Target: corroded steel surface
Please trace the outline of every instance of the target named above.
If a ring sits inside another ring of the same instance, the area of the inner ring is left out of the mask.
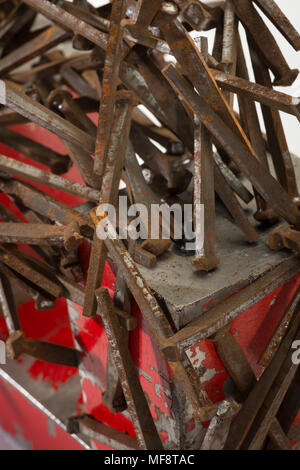
[[[261,9],[296,51],[300,46],[300,36],[273,0],[227,0],[215,6],[196,0],[113,1],[97,9],[86,1],[74,2],[39,0],[0,2],[0,305],[0,339],[5,341],[8,363],[0,369],[0,397],[10,396],[34,417],[43,429],[41,437],[7,406],[0,423],[10,434],[21,427],[24,447],[44,449],[47,438],[50,447],[144,449],[297,449],[299,413],[299,367],[293,361],[293,345],[299,342],[299,241],[300,219],[297,176],[279,111],[300,117],[299,100],[273,89],[273,85],[291,86],[300,72],[289,66],[261,13]],[[111,204],[122,218],[127,208],[120,203],[125,199],[139,207],[140,229],[158,228],[158,239],[149,231],[141,241],[131,237],[135,221],[131,214],[124,229],[120,220],[115,227],[101,204]],[[166,214],[174,205],[185,212],[188,203],[192,208],[189,224],[196,230],[192,237],[175,235],[187,222]],[[244,26],[256,83],[251,83],[238,23]],[[205,37],[195,37],[195,31],[216,30],[212,52]],[[266,131],[264,136],[254,101],[260,104]],[[47,19],[47,27],[34,28],[41,14]],[[161,206],[158,221],[151,218],[154,205]],[[45,415],[53,437],[49,439],[44,427]],[[238,112],[233,111],[234,94],[237,98]],[[98,236],[104,222],[106,238]],[[195,242],[193,251],[189,252],[188,241]]]

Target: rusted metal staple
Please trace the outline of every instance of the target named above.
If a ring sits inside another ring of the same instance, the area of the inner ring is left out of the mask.
[[[104,424],[95,419],[91,416],[87,415],[80,415],[75,417],[69,418],[67,426],[68,433],[77,434],[79,433],[87,437],[91,438],[108,446],[122,450],[139,450],[140,448],[136,439],[126,434],[116,430],[111,427]]]

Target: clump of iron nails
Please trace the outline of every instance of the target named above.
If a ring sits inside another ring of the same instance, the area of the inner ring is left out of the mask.
[[[84,213],[39,190],[32,182],[57,189],[91,202],[91,209],[101,202],[117,206],[119,194],[127,195],[131,202],[145,204],[204,204],[204,227],[195,219],[195,232],[204,229],[203,247],[196,247],[191,266],[194,270],[213,271],[221,262],[215,249],[215,191],[249,243],[257,242],[258,233],[242,208],[254,198],[256,202],[254,217],[259,223],[273,225],[283,218],[285,223],[271,232],[269,242],[271,249],[288,248],[300,252],[300,202],[295,173],[279,111],[296,116],[300,121],[300,100],[276,90],[272,86],[291,86],[298,76],[298,70],[290,68],[261,14],[261,10],[296,51],[300,51],[300,36],[273,0],[227,0],[211,6],[198,0],[114,0],[96,9],[88,1],[0,0],[0,142],[42,165],[50,171],[0,155],[0,188],[22,213],[26,221],[20,219],[4,205],[0,204],[0,297],[9,333],[8,348],[11,358],[24,352],[47,361],[77,366],[80,358],[76,350],[23,337],[11,290],[12,283],[34,298],[38,309],[54,308],[56,299],[63,296],[83,306],[83,315],[90,317],[101,314],[119,377],[106,389],[106,403],[114,413],[128,408],[137,433],[137,441],[126,436],[115,436],[115,443],[129,448],[162,449],[162,443],[154,424],[124,338],[125,333],[136,326],[128,307],[130,296],[134,297],[172,370],[176,381],[192,407],[195,419],[202,421],[212,420],[202,445],[203,449],[231,448],[261,448],[267,435],[281,448],[288,447],[287,439],[274,413],[270,416],[263,406],[280,400],[270,390],[275,378],[278,386],[288,388],[295,374],[284,352],[299,329],[299,320],[293,316],[299,303],[299,292],[286,315],[290,328],[280,325],[262,360],[266,370],[258,383],[241,349],[225,358],[226,352],[239,347],[227,331],[218,336],[216,330],[232,320],[229,315],[221,326],[218,310],[211,315],[210,336],[214,332],[224,362],[245,400],[242,408],[233,400],[213,405],[186,359],[185,348],[193,341],[205,338],[203,329],[175,332],[139,271],[136,263],[152,268],[172,244],[183,244],[171,235],[170,239],[122,240],[108,236],[104,241],[97,236],[95,228],[100,221],[96,209]],[[59,136],[67,154],[61,154],[9,127],[29,122],[43,127]],[[107,290],[100,288],[106,259],[113,262],[117,268],[118,299],[109,297]],[[97,435],[97,422],[86,416],[70,419],[69,431]],[[91,243],[91,253],[85,288],[78,253],[82,241]],[[250,82],[244,47],[240,38],[240,23],[245,30],[256,83]],[[84,183],[74,182],[62,176],[75,165]],[[214,49],[209,53],[207,40],[200,32],[215,29]],[[39,13],[49,20],[47,26],[34,28]],[[260,103],[266,132],[262,132],[255,102]],[[18,248],[20,244],[30,245],[39,257],[32,256]],[[237,365],[248,373],[244,383],[236,373]],[[60,46],[71,41],[73,50],[68,56]],[[233,112],[233,97],[237,95],[239,113]],[[239,305],[228,304],[227,310],[238,312]],[[99,111],[98,126],[89,116]],[[98,433],[99,440],[104,439],[103,424]],[[275,171],[275,178],[270,171],[270,157]],[[258,285],[258,291],[266,289],[266,285]],[[247,179],[253,190],[244,186]],[[267,287],[274,285],[275,274]],[[285,274],[278,271],[278,279]]]

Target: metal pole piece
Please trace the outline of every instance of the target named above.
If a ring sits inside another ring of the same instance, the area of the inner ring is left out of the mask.
[[[126,2],[123,0],[115,0],[112,5],[110,20],[110,27],[104,67],[102,86],[102,94],[99,113],[98,127],[95,151],[95,155],[94,170],[97,175],[103,176],[105,169],[109,148],[110,138],[112,130],[115,101],[117,87],[119,74],[119,67],[121,59],[122,50],[123,30],[121,24],[122,19],[125,17],[126,9]]]
[[[146,183],[140,167],[137,160],[131,141],[127,148],[125,162],[125,166],[128,178],[129,185],[132,192],[135,203],[144,204],[151,212],[151,204],[159,204],[161,203],[160,199],[151,189]],[[171,239],[151,239],[150,234],[148,239],[143,241],[141,245],[143,249],[148,251],[156,256],[160,255],[169,249],[171,243]],[[151,228],[149,219],[145,220],[141,220],[148,234],[151,233]]]
[[[21,200],[24,206],[31,209],[35,212],[55,222],[58,222],[63,225],[67,225],[74,221],[78,222],[80,229],[80,233],[84,236],[91,237],[93,232],[93,225],[90,219],[76,210],[60,201],[25,182],[17,180],[10,180],[0,179],[0,188],[7,193],[15,196],[20,200]]]
[[[258,412],[251,428],[244,442],[242,447],[251,450],[261,450],[265,441],[267,435],[274,418],[276,415],[296,374],[299,364],[293,364],[291,356],[293,352],[288,352],[285,360],[275,380],[264,401],[263,405]],[[295,340],[300,340],[300,333],[297,334]]]
[[[270,391],[277,376],[282,367],[286,367],[286,363],[288,362],[291,371],[296,369],[291,360],[291,345],[299,329],[300,323],[300,319],[298,315],[291,323],[288,331],[274,357],[272,361],[266,369],[258,382],[252,389],[238,415],[232,424],[226,445],[226,449],[240,449],[255,420],[258,413]]]
[[[171,49],[175,57],[191,82],[207,105],[211,107],[240,139],[242,144],[247,146],[250,152],[254,155],[254,152],[249,141],[230,107],[216,83],[207,65],[203,56],[199,51],[183,26],[177,20],[167,23],[162,26],[162,30]]]
[[[238,137],[225,123],[205,102],[193,89],[191,85],[178,73],[174,66],[170,65],[165,68],[163,72],[183,98],[186,103],[199,118],[229,156],[233,159],[240,169],[249,179],[255,188],[277,213],[287,220],[293,219],[293,225],[300,228],[300,214],[296,206],[277,181],[267,172],[263,166]]]
[[[72,164],[69,156],[60,154],[45,146],[21,134],[1,125],[0,128],[0,138],[2,143],[21,153],[29,158],[50,168],[51,172],[59,175],[67,172]]]
[[[184,0],[184,2],[174,0],[177,4],[181,3],[182,12],[182,16],[184,20],[188,22],[192,28],[198,31],[207,31],[212,29],[216,27],[222,19],[223,13],[222,9],[218,7],[212,7],[197,0]]]
[[[136,50],[131,50],[130,54],[126,57],[126,62],[132,65],[138,70],[159,107],[163,111],[162,121],[167,127],[173,131],[190,151],[193,151],[193,128],[192,123],[185,109],[180,100],[158,68],[147,54],[144,48],[139,48]],[[128,88],[132,89],[130,84]]]
[[[91,416],[87,415],[73,417],[68,419],[67,428],[68,432],[72,434],[77,434],[79,433],[89,438],[97,441],[115,449],[120,450],[139,450],[140,448],[136,439],[130,436],[100,422]]]
[[[244,234],[246,238],[249,243],[255,243],[258,239],[258,234],[253,226],[250,222],[236,197],[216,163],[214,166],[214,176],[215,188],[216,192],[231,215],[234,221]]]
[[[213,340],[217,353],[237,388],[245,400],[250,392],[257,382],[256,377],[241,347],[232,335],[229,332],[227,327],[226,329],[217,333]],[[290,449],[290,445],[286,436],[285,436],[277,419],[274,416],[269,429],[269,436],[272,440],[276,439],[276,442],[280,443],[280,449]]]
[[[216,256],[215,251],[215,205],[214,182],[214,162],[213,157],[211,136],[205,127],[197,121],[197,115],[195,121],[194,164],[194,211],[196,238],[196,254],[192,261],[193,266],[198,270],[210,271],[216,268],[220,261]]]
[[[288,86],[293,84],[299,73],[299,70],[295,69],[290,69],[283,56],[274,38],[261,17],[250,0],[232,0],[237,15],[251,36],[263,57],[265,63],[272,71],[275,77],[273,85],[278,86]]]
[[[227,330],[218,332],[213,339],[216,351],[221,360],[241,395],[245,398],[247,397],[251,390],[255,385],[257,380],[249,363],[241,347],[232,335]]]
[[[300,200],[296,178],[293,164],[287,143],[280,115],[277,109],[267,107],[263,105],[261,105],[271,155],[278,181],[281,183],[295,203],[300,206]],[[271,88],[271,81],[269,72],[265,64],[257,52],[252,39],[248,38],[251,58],[255,76],[258,83]]]
[[[218,152],[214,152],[213,157],[216,163],[220,169],[227,182],[233,191],[247,204],[253,199],[253,195],[246,187],[240,179],[224,162]]]
[[[25,338],[23,331],[17,331],[8,338],[6,344],[8,357],[12,359],[17,359],[22,353],[27,354],[40,360],[52,363],[74,367],[78,367],[80,358],[79,354],[75,349],[44,341],[29,338]]]
[[[234,400],[230,399],[231,400],[225,400],[219,404],[216,416],[213,417],[207,429],[206,434],[203,441],[201,445],[201,450],[222,450],[226,442],[230,428],[231,422],[239,411],[240,407]]]
[[[0,169],[5,172],[7,172],[11,175],[30,180],[68,193],[89,200],[96,202],[99,201],[99,191],[92,188],[90,188],[79,183],[73,182],[65,178],[50,173],[35,167],[0,154]]]
[[[141,310],[154,336],[157,340],[161,348],[163,344],[162,341],[173,335],[173,330],[151,291],[138,270],[130,255],[116,235],[115,230],[107,219],[107,236],[105,243],[110,255],[117,265],[119,270],[123,275],[127,285]],[[208,396],[199,381],[192,366],[185,361],[181,362],[182,357],[179,359],[176,355],[168,362],[174,374],[174,378],[185,394],[192,407],[194,416],[196,420],[203,421],[210,420],[214,415],[216,411],[216,405],[212,404]]]
[[[274,229],[269,235],[268,245],[271,249],[276,251],[280,250],[284,248],[292,250],[296,252],[300,253],[300,232],[294,229],[288,225],[284,225]]]
[[[226,0],[224,7],[224,20],[223,37],[223,41],[222,56],[221,65],[226,73],[230,73],[235,76],[236,63],[237,55],[237,46],[236,37],[238,33],[238,21],[235,13],[233,4],[231,0]]]
[[[49,310],[55,307],[56,298],[39,288],[39,286],[35,285],[17,273],[1,262],[0,265],[0,272],[9,279],[10,279],[14,286],[18,287],[21,290],[27,295],[29,299],[35,300],[35,306],[37,310]]]
[[[64,114],[67,120],[93,137],[96,137],[96,132],[97,128],[96,126],[85,113],[82,109],[79,103],[73,99],[71,93],[65,90],[51,89],[50,94],[46,86],[45,89],[45,98],[43,98],[44,104],[52,108],[56,108],[59,112]],[[37,84],[38,90],[43,87],[43,83],[38,79]],[[54,84],[50,83],[52,89],[54,86]]]
[[[116,113],[111,134],[110,145],[104,175],[103,175],[100,198],[100,203],[104,204],[109,203],[115,205],[117,197],[124,159],[128,141],[130,128],[132,111],[134,104],[133,96],[131,92],[122,92],[116,103]],[[90,317],[96,315],[97,305],[95,295],[95,291],[101,284],[105,261],[107,255],[107,251],[103,240],[99,239],[95,230],[93,241],[86,287],[86,292],[83,315]]]
[[[153,37],[148,29],[153,19],[162,6],[163,4],[163,0],[154,0],[150,2],[146,0],[138,0],[135,9],[133,17],[128,20],[123,20],[122,23],[127,29],[134,38],[138,40],[139,43],[149,44],[149,48],[156,43],[153,42]]]
[[[20,329],[20,324],[18,314],[15,303],[11,283],[11,279],[4,274],[1,269],[0,280],[0,302],[2,311],[5,321],[7,329],[10,335],[14,333],[15,331]]]
[[[162,153],[151,141],[145,134],[134,127],[131,130],[130,135],[131,141],[137,154],[143,159],[145,163],[154,173],[159,174],[167,180],[169,189],[180,193],[185,191],[189,184],[191,179],[191,174],[186,169],[181,168],[177,158],[172,158],[172,156]]]
[[[31,98],[25,94],[22,88],[6,80],[0,80],[0,103],[6,106],[24,116],[68,141],[77,145],[92,154],[94,151],[94,141],[92,137],[56,114]]]
[[[274,0],[253,0],[265,14],[274,25],[283,35],[289,43],[293,46],[296,51],[300,51],[300,35],[287,18],[283,13]]]
[[[293,437],[289,435],[287,436],[284,432],[277,418],[275,418],[272,422],[269,429],[269,436],[272,444],[276,446],[277,449],[284,450],[292,450],[292,446],[291,445],[290,440],[299,440],[299,438],[297,438],[293,439]]]
[[[62,30],[56,26],[51,26],[42,32],[36,37],[30,41],[27,42],[23,45],[0,59],[0,74],[2,77],[21,65],[45,52],[69,38],[69,34]]]
[[[0,249],[0,258],[2,262],[10,268],[29,280],[30,281],[41,288],[46,292],[50,294],[56,298],[58,298],[64,295],[64,290],[62,286],[56,280],[53,276],[47,275],[43,272],[37,270],[26,258],[22,257],[20,252],[15,251],[11,248],[4,248],[1,244]]]
[[[99,312],[103,321],[110,345],[113,357],[123,389],[129,411],[141,449],[162,450],[163,447],[148,406],[147,400],[141,387],[136,369],[129,352],[128,345],[124,342],[123,331],[114,312],[113,304],[107,289],[102,288],[95,291],[99,306]]]
[[[64,246],[64,227],[54,226],[56,225],[21,223],[15,223],[11,222],[7,223],[3,222],[0,225],[0,243],[9,243],[35,245],[44,245],[46,246],[51,245]]]
[[[265,105],[296,116],[300,121],[300,99],[278,91],[258,83],[251,82],[247,79],[224,73],[224,72],[211,68],[210,70],[217,83],[221,88],[246,97],[247,98]]]
[[[79,34],[84,37],[90,41],[94,44],[102,49],[106,49],[107,45],[107,35],[85,22],[77,18],[73,15],[69,13],[59,6],[47,0],[24,0],[24,4],[25,3],[45,16],[54,22],[59,24],[64,27]]]
[[[238,102],[239,100],[240,111],[243,115],[250,140],[257,156],[266,169],[269,171],[269,166],[267,156],[265,143],[262,134],[255,104],[252,100],[247,99],[243,97],[239,97]],[[272,225],[278,221],[278,218],[274,212],[256,190],[254,188],[254,192],[257,206],[257,210],[253,217],[260,222]],[[238,75],[245,79],[249,79],[249,76],[245,58],[241,42],[238,35],[238,54],[237,69]]]
[[[122,386],[114,360],[112,350],[109,343],[107,352],[106,375],[106,385],[105,392],[102,393],[102,401],[112,412],[117,413],[123,411],[127,408],[127,405]],[[121,273],[117,272],[113,302],[114,306],[114,313],[119,312],[119,308],[121,308],[126,321],[125,325],[121,323],[120,324],[123,328],[123,340],[128,346],[129,342],[129,332],[133,329],[137,327],[137,319],[131,315],[131,295],[129,289],[128,289]],[[133,244],[129,244],[130,249],[133,248]],[[119,321],[123,318],[119,316]]]

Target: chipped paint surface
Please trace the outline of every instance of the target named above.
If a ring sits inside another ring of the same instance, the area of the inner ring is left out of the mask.
[[[68,346],[75,346],[85,354],[78,372],[81,378],[82,394],[75,399],[77,412],[85,411],[101,421],[134,437],[135,433],[127,411],[117,415],[112,414],[101,402],[102,393],[105,389],[105,375],[107,348],[107,338],[100,318],[87,318],[82,316],[82,309],[78,305],[58,299],[55,311],[36,311],[33,301],[27,302],[18,308],[22,327],[28,336],[54,342]],[[192,410],[185,406],[174,392],[169,368],[156,347],[156,343],[135,302],[132,303],[132,314],[137,318],[138,327],[130,333],[130,350],[139,373],[139,377],[161,436],[167,449],[176,449],[180,447],[188,449],[199,449],[208,423],[196,423],[192,417]],[[37,449],[78,449],[83,447],[12,387],[0,378],[0,401],[1,405],[0,426],[12,436],[16,436],[22,447]],[[261,374],[262,368],[257,365],[257,360],[271,334],[285,307],[289,302],[300,282],[299,274],[285,285],[281,286],[258,303],[236,318],[232,323],[230,332],[240,344],[257,376]],[[218,402],[235,394],[234,386],[216,352],[212,342],[205,340],[189,349],[188,356],[212,401]],[[25,372],[29,379],[37,383],[42,383],[57,394],[77,373],[77,369],[34,361],[30,365],[21,357],[18,365],[26,367]],[[41,143],[45,141],[54,149],[62,153],[66,152],[56,135],[38,127],[35,137]],[[70,205],[79,204],[83,200],[54,189],[41,187],[45,192],[63,200]],[[106,263],[102,286],[108,288],[112,296],[114,291],[115,279],[110,267]],[[0,151],[9,156],[42,168],[39,164],[0,144]],[[83,244],[80,251],[80,256],[84,270],[86,270],[90,251],[87,244]],[[13,127],[25,135],[30,136],[37,126],[30,124]],[[0,339],[7,339],[7,332],[3,319],[0,314]],[[66,176],[75,181],[82,181],[73,166]],[[15,207],[5,195],[1,194],[0,199],[9,209],[16,211]],[[204,312],[216,304],[217,299],[211,299],[208,304],[201,306]],[[145,292],[151,302],[155,315],[156,305],[150,292]],[[101,444],[92,441],[92,448],[109,449]],[[124,257],[129,268],[133,269],[131,258]],[[144,288],[141,278],[137,275],[136,282]],[[299,443],[293,443],[294,448],[299,450]],[[300,421],[299,412],[294,424]]]
[[[152,412],[166,448],[178,448],[179,431],[177,421],[183,417],[173,407],[174,396],[172,394],[170,375],[167,365],[161,358],[157,350],[151,333],[140,314],[137,306],[133,303],[132,312],[138,321],[138,328],[131,332],[130,348],[139,372],[141,383],[146,393]],[[76,344],[88,352],[80,369],[85,411],[105,423],[134,436],[135,434],[127,412],[114,416],[101,402],[102,392],[105,388],[105,374],[107,339],[100,319],[91,319],[82,317],[80,307],[69,303],[69,313],[72,318],[73,331],[76,337]],[[272,314],[278,301],[288,303],[295,290],[298,281],[294,278],[290,283],[279,288],[256,305],[237,318],[233,323],[230,330],[242,347],[253,365],[257,356],[251,349],[255,336],[259,336],[259,330],[264,323],[264,319]],[[189,359],[198,373],[201,381],[213,402],[217,402],[234,394],[234,388],[222,363],[219,359],[211,342],[206,340],[192,347],[188,352]],[[184,445],[188,448],[199,448],[208,423],[198,424],[187,414],[183,421],[186,440]],[[30,370],[30,376],[36,380],[44,380],[56,385],[58,391],[60,384],[67,382],[71,376],[59,369],[68,369],[61,366],[52,366],[52,371],[44,367],[39,369],[39,361],[35,361],[34,367],[38,373],[32,374]],[[53,338],[61,338],[62,344],[72,344],[72,338],[67,335],[61,337],[56,328],[56,324],[61,324],[64,332],[64,323],[61,319],[66,318],[67,306],[60,305],[58,312],[59,317],[53,322]],[[54,438],[54,428],[57,434],[56,426],[49,428],[49,419],[45,423],[45,439]],[[32,308],[32,303],[28,303],[21,310],[21,317],[27,315],[38,315]],[[37,336],[45,331],[44,325],[37,325],[34,330]],[[21,440],[20,430],[8,427],[8,431],[13,435],[19,434]],[[2,327],[3,323],[0,318],[1,337],[5,337],[6,333]],[[94,447],[102,449],[107,447],[98,443],[94,443]],[[40,448],[40,444],[33,442],[33,448]],[[29,441],[25,433],[22,438]],[[48,326],[54,320],[49,318]],[[276,296],[277,302],[272,301]],[[296,418],[300,422],[300,415]],[[248,340],[250,331],[252,335]],[[19,420],[15,415],[14,420]]]
[[[50,434],[48,426],[49,417],[47,416],[39,409],[27,400],[26,397],[0,377],[0,398],[2,409],[5,409],[5,413],[1,413],[0,425],[6,433],[8,433],[19,442],[20,446],[24,449],[42,450],[71,449],[77,450],[84,448],[52,420],[53,425],[55,429],[55,433]]]

